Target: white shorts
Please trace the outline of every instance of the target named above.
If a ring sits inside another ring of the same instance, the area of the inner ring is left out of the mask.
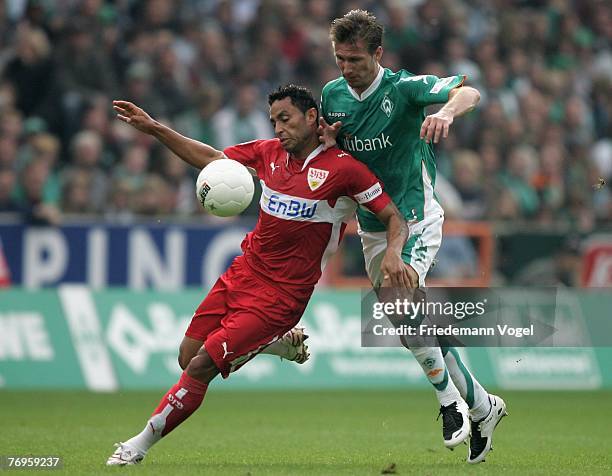
[[[409,225],[409,237],[403,250],[402,255],[404,262],[410,265],[417,273],[419,277],[419,286],[424,287],[426,276],[433,263],[442,241],[442,227],[444,219],[443,213],[432,213],[421,221]],[[387,245],[386,232],[364,232],[359,227],[358,232],[361,238],[367,273],[372,284],[375,288],[381,286],[383,278],[380,269]]]

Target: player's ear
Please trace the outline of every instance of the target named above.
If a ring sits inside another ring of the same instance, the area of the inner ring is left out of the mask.
[[[317,109],[313,107],[313,108],[308,109],[306,112],[306,119],[308,124],[318,126],[318,114]]]
[[[383,53],[383,47],[379,45],[375,51],[374,56],[377,62],[380,63]]]

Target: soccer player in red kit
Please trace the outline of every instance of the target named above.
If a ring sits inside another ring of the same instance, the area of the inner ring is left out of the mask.
[[[224,379],[294,327],[300,319],[328,258],[336,249],[342,237],[346,221],[353,216],[358,204],[371,210],[386,227],[389,245],[381,269],[393,286],[409,288],[409,275],[400,255],[408,234],[407,224],[376,178],[366,166],[338,148],[324,150],[317,135],[318,109],[311,93],[306,88],[289,85],[269,95],[270,117],[277,139],[252,141],[219,151],[210,146],[183,136],[152,119],[146,112],[129,102],[115,101],[114,106],[119,118],[143,132],[153,135],[183,160],[201,169],[212,161],[227,157],[241,162],[256,174],[262,184],[261,209],[255,229],[246,236],[242,244],[243,254],[234,260],[197,309],[186,333],[187,338],[204,344],[190,358],[180,379],[164,396],[142,432],[118,446],[107,462],[108,466],[134,464],[142,460],[151,446],[191,415],[201,405],[210,381],[220,373]]]

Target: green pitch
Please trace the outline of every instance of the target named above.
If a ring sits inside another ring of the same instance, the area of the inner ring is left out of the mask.
[[[213,388],[196,414],[151,450],[141,467],[107,468],[103,464],[113,450],[113,443],[127,438],[142,428],[163,392],[129,393],[104,395],[81,392],[0,392],[0,454],[51,454],[63,456],[65,468],[56,472],[74,474],[221,475],[377,475],[394,463],[398,475],[519,474],[612,474],[612,392],[501,392],[508,405],[509,416],[503,420],[495,434],[494,447],[486,462],[474,467],[465,464],[466,447],[462,445],[452,452],[444,448],[433,395],[427,391],[398,391],[225,392]],[[26,474],[22,469],[7,474]]]

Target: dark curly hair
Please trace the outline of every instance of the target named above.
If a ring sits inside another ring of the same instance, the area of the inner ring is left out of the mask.
[[[291,84],[282,86],[268,95],[268,104],[272,105],[273,102],[289,97],[291,101],[291,103],[304,113],[306,113],[309,109],[314,108],[317,112],[318,117],[318,106],[310,90],[306,87]]]

